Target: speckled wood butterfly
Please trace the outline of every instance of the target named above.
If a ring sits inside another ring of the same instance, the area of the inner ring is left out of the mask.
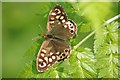
[[[50,12],[48,18],[47,28],[47,32],[44,36],[45,40],[42,44],[37,56],[36,65],[38,72],[43,72],[48,69],[48,68],[56,63],[56,62],[63,61],[69,57],[70,56],[71,48],[69,44],[67,44],[66,40],[69,39],[73,38],[77,33],[77,27],[75,23],[71,20],[69,20],[64,10],[61,5],[56,5]]]

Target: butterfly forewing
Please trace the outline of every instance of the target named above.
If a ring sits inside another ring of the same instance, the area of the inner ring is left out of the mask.
[[[70,47],[65,41],[61,40],[51,39],[47,39],[49,40],[45,40],[42,45],[39,52],[38,53],[37,60],[36,65],[37,63],[37,68],[38,72],[42,72],[46,70],[51,66],[55,64],[56,61],[63,61],[69,57],[71,49]]]
[[[47,28],[47,32],[51,31],[52,28],[55,27],[55,24],[61,24],[65,23],[68,19],[66,14],[64,10],[61,5],[56,5],[50,12],[48,18]]]
[[[48,18],[47,28],[47,32],[48,34],[52,33],[52,35],[56,37],[57,36],[59,38],[66,40],[66,39],[70,39],[75,36],[77,32],[77,28],[75,23],[71,20],[68,20],[67,16],[63,8],[61,7],[63,6],[57,5],[50,11]]]
[[[38,53],[36,64],[37,64],[36,68],[37,67],[38,72],[42,72],[49,68],[51,66],[57,61],[57,57],[56,56],[54,47],[52,43],[51,44],[51,40],[45,40],[42,44],[42,45],[39,52]]]

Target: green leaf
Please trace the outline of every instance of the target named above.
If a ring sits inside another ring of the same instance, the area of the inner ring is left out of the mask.
[[[104,32],[98,33],[103,35],[102,37],[96,34],[97,37],[96,38],[94,45],[95,45],[94,47],[95,53],[95,57],[97,61],[96,60],[96,64],[95,66],[98,73],[96,74],[98,74],[98,78],[103,78],[101,77],[108,78],[118,78],[118,69],[119,71],[118,67],[119,63],[118,65],[118,41],[117,39],[119,38],[114,37],[116,38],[113,38],[113,34],[114,36],[118,34],[117,33],[118,23],[115,22],[111,23],[112,24],[105,26],[107,27],[103,27],[103,31]],[[101,40],[102,38],[102,42],[98,40]]]
[[[70,65],[71,71],[71,75],[73,75],[73,77],[77,77],[78,79],[78,77],[83,78],[94,78],[96,74],[94,67],[94,64],[95,60],[92,52],[89,51],[91,50],[87,48],[83,49],[85,48],[78,48],[77,51],[73,51],[73,53],[70,58]],[[77,75],[78,74],[80,75]]]

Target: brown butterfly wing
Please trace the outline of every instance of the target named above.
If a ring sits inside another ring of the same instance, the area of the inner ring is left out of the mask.
[[[61,5],[56,5],[50,12],[48,18],[47,28],[47,32],[51,31],[54,26],[55,28],[55,24],[61,24],[67,21],[68,19],[66,14],[64,10]]]
[[[70,55],[71,47],[63,40],[58,39],[54,39],[53,42],[54,47],[56,51],[56,53],[55,53],[57,57],[57,61],[60,62],[58,61],[63,61],[69,57]]]
[[[67,16],[63,8],[61,7],[63,6],[58,5],[54,7],[51,11],[48,17],[47,32],[47,34],[50,34],[54,36],[64,40],[69,39],[70,39],[76,35],[77,33],[77,27],[75,23],[71,20],[68,20]]]
[[[66,42],[62,40],[53,39],[50,39],[46,40],[43,42],[39,52],[38,53],[37,60],[36,61],[36,65],[38,72],[42,72],[46,70],[51,66],[55,64],[56,61],[63,61],[69,57],[70,52],[71,48],[70,47]]]
[[[55,52],[52,44],[52,45],[50,40],[46,40],[42,43],[42,45],[38,53],[37,60],[36,60],[36,67],[37,67],[38,72],[42,72],[49,68],[51,66],[56,62],[57,59],[56,56],[53,52]],[[52,56],[54,56],[54,59],[52,59]],[[51,60],[52,59],[52,60]]]

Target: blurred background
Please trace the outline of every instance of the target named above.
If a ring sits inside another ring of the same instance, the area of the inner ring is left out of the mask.
[[[50,10],[57,4],[61,4],[64,8],[69,18],[75,21],[78,27],[78,34],[77,39],[73,39],[71,45],[73,46],[75,45],[86,36],[94,29],[97,27],[95,26],[101,25],[107,20],[117,15],[118,13],[118,3],[116,2],[89,2],[73,3],[61,2],[63,3],[52,2],[54,3],[48,2],[3,2],[2,5],[2,42],[3,46],[2,51],[3,49],[2,56],[2,77],[6,78],[15,77],[17,76],[24,67],[27,62],[33,59],[32,56],[35,57],[32,55],[36,55],[37,50],[38,51],[41,44],[43,40],[44,39],[40,37],[40,39],[36,45],[36,40],[31,40],[35,37],[38,37],[40,33],[41,34],[40,30],[40,26],[41,26],[45,34],[46,31],[46,28],[47,18]],[[84,47],[87,47],[93,50],[94,41],[94,37],[92,36],[90,39],[80,46]],[[30,59],[29,56],[29,55],[31,55]],[[35,45],[34,46],[34,47],[31,46]],[[26,54],[27,52],[27,56]]]
[[[23,56],[26,51],[28,50],[35,40],[33,41],[31,40],[35,37],[37,37],[40,32],[39,24],[41,25],[44,30],[46,27],[47,17],[45,17],[49,14],[46,14],[49,10],[50,3],[23,3],[15,2],[11,3],[7,2],[8,3],[2,3],[2,14],[3,28],[3,52],[2,56],[3,60],[3,77],[15,77],[16,75],[19,71],[25,64],[23,64],[24,62]],[[41,14],[42,12],[42,16]]]

